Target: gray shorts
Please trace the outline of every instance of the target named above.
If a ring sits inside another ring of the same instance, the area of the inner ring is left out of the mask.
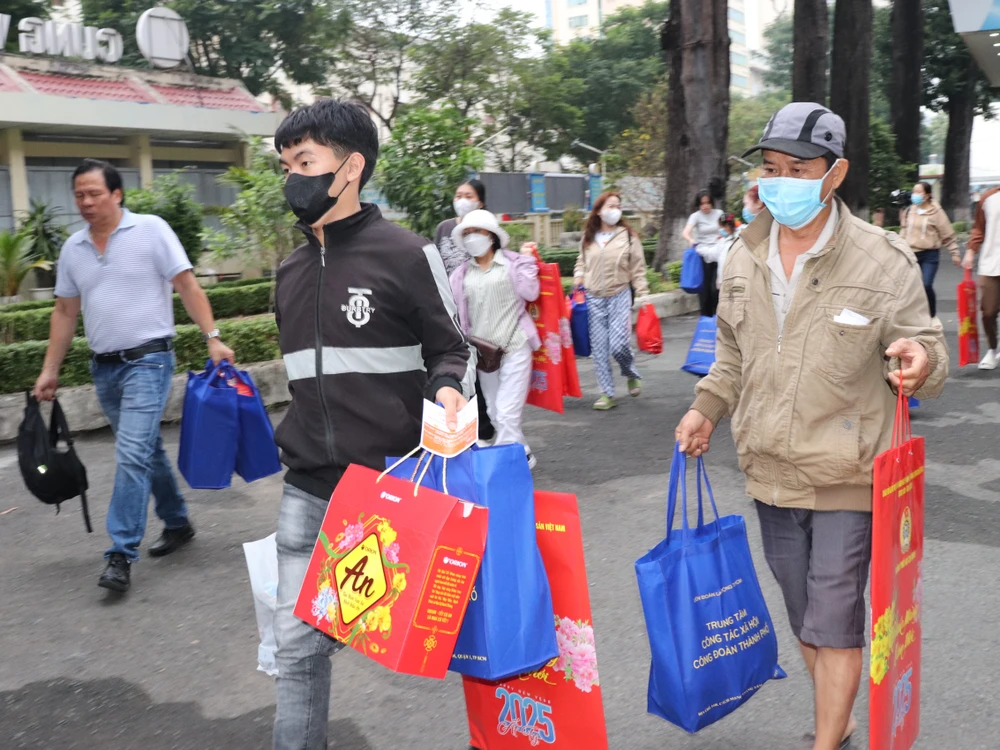
[[[801,642],[817,647],[844,649],[863,648],[866,643],[866,613],[865,593],[871,557],[872,513],[856,511],[815,511],[797,508],[780,508],[757,501],[755,505],[759,517],[766,560],[782,591],[792,631]]]

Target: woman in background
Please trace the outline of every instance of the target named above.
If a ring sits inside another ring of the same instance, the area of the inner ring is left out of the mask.
[[[620,195],[609,191],[597,198],[587,221],[575,269],[574,285],[586,292],[589,326],[593,360],[597,378],[602,394],[592,408],[604,411],[614,408],[615,385],[610,362],[611,356],[619,363],[622,375],[628,379],[627,387],[632,398],[641,395],[641,378],[635,366],[635,356],[631,349],[633,290],[635,294],[634,306],[642,306],[649,294],[645,259],[641,242],[637,234],[623,222]]]
[[[915,254],[921,271],[934,327],[941,329],[943,325],[937,315],[937,301],[933,284],[940,262],[940,249],[947,246],[954,264],[960,266],[961,260],[959,248],[951,221],[939,204],[934,201],[930,184],[926,182],[919,182],[913,186],[911,194],[911,205],[903,213],[901,224],[901,236],[909,245]]]
[[[714,244],[719,237],[719,222],[724,212],[714,207],[711,195],[706,189],[698,193],[695,200],[695,210],[689,218],[682,236],[689,244],[697,249],[700,244]],[[718,290],[716,286],[717,262],[708,262],[702,256],[704,282],[699,293],[700,313],[702,317],[714,317],[718,302]]]

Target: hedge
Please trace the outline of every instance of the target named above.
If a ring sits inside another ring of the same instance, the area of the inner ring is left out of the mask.
[[[206,290],[210,289],[214,290],[224,288],[235,288],[247,286],[252,286],[260,284],[270,283],[275,280],[271,277],[258,277],[256,278],[249,278],[218,282],[206,288]]]
[[[277,326],[272,315],[253,319],[220,321],[218,325],[222,338],[235,352],[240,365],[277,359],[280,357]],[[0,381],[4,392],[12,393],[32,388],[41,370],[48,341],[28,341],[0,346]],[[177,336],[174,343],[177,360],[176,372],[203,369],[207,358],[207,350],[196,325],[177,326]],[[60,387],[78,386],[91,383],[89,364],[90,353],[85,338],[75,338],[62,366],[60,374]]]
[[[261,314],[270,312],[272,284],[258,284],[219,288],[212,287],[205,290],[217,320]],[[0,311],[0,342],[11,343],[34,341],[48,341],[51,311],[51,306],[43,309],[32,309],[9,312],[7,307]],[[173,298],[175,322],[179,324],[187,324],[192,322],[179,296],[174,293]],[[77,336],[83,336],[83,321],[81,316],[77,325]]]

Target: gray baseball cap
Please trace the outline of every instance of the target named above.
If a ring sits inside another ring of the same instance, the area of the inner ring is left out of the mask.
[[[843,119],[825,106],[810,102],[794,102],[785,106],[771,117],[758,144],[747,150],[743,158],[758,150],[772,150],[802,159],[815,159],[830,153],[839,158],[843,158],[846,129]]]

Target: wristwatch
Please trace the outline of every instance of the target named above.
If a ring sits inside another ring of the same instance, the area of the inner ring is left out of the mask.
[[[220,338],[220,331],[216,328],[207,333],[202,334],[203,342],[207,343],[211,339],[216,338]]]

